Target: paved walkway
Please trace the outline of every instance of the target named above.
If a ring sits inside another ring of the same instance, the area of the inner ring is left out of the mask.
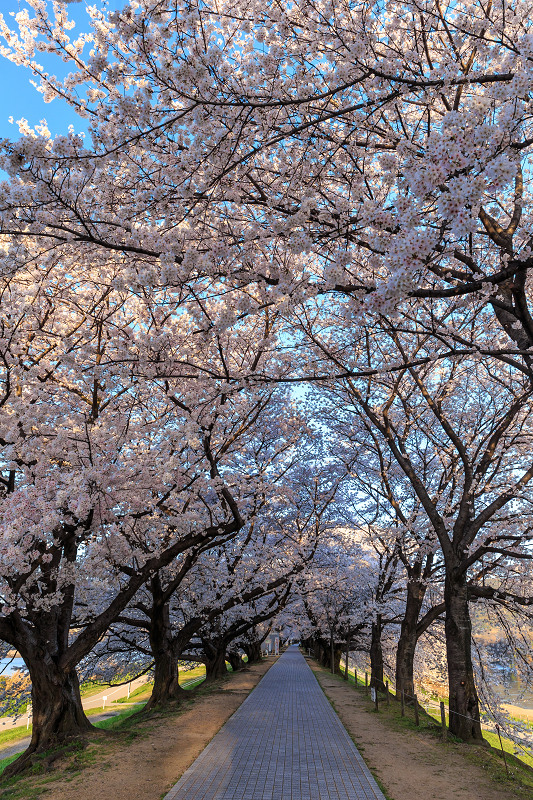
[[[278,660],[169,793],[164,800],[381,800],[385,799],[339,719],[333,710],[304,658],[296,647],[291,647]]]

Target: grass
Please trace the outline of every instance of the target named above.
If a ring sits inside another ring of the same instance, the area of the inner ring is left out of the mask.
[[[502,758],[498,736],[483,730],[483,736],[489,746],[469,746],[462,750],[462,754],[470,761],[480,766],[496,782],[511,787],[525,798],[530,798],[533,787],[533,760],[522,751],[520,758],[515,754],[514,745],[511,741],[502,738],[507,757],[510,775],[508,776]],[[435,710],[437,719],[419,705],[419,714],[420,726],[415,725],[413,706],[405,706],[405,717],[401,717],[401,707],[391,694],[390,705],[386,704],[385,696],[380,694],[379,713],[385,724],[399,731],[416,731],[438,740],[442,735],[439,710]],[[364,681],[358,679],[357,686],[354,682],[353,673],[349,673],[349,684],[367,699],[367,711],[374,713],[373,705],[370,696],[366,694]],[[447,743],[442,743],[443,747],[462,744],[462,741],[447,731]],[[346,684],[341,675],[334,676],[327,672],[328,676]]]
[[[34,766],[20,775],[4,781],[0,790],[0,800],[39,800],[47,789],[47,784],[61,779],[69,781],[78,775],[86,767],[98,763],[102,769],[110,768],[108,746],[116,742],[126,745],[137,738],[147,736],[155,724],[161,724],[164,718],[183,714],[198,699],[217,691],[219,683],[210,683],[196,689],[186,701],[178,705],[158,710],[154,713],[137,715],[145,707],[145,702],[139,702],[108,719],[97,722],[94,726],[112,733],[111,739],[89,739],[89,747],[86,742],[78,741],[65,748],[60,748],[40,754]],[[186,688],[193,688],[204,681],[204,668],[200,667],[183,673],[183,682],[190,681]],[[50,765],[59,755],[64,759],[60,767],[49,774]],[[17,755],[0,761],[0,775],[9,763],[17,759]],[[224,680],[231,679],[229,674]]]
[[[121,727],[123,725],[124,721],[144,708],[146,703],[138,703],[122,712],[111,717],[94,723],[94,726],[100,729],[107,730],[114,730]]]
[[[30,724],[28,731],[25,726],[23,726],[0,732],[0,747],[4,747],[21,739],[26,738],[31,735],[32,727]]]
[[[131,692],[129,698],[126,696],[113,701],[113,705],[132,702],[132,701],[140,699],[150,695],[153,687],[153,682],[148,682],[138,687],[138,688]]]
[[[528,767],[533,768],[533,756],[529,754],[522,749],[517,747],[511,740],[502,735],[502,743],[504,751],[522,762]],[[501,748],[499,738],[497,734],[483,729],[483,738],[494,748],[501,753]],[[440,710],[431,708],[425,709],[421,708],[426,716],[434,721],[440,732],[441,728]],[[364,681],[360,680],[358,674],[358,687],[365,689]],[[429,699],[433,700],[433,696],[429,693],[422,690],[422,693]],[[442,700],[447,708],[449,705],[449,699],[445,696]],[[349,670],[349,680],[353,682],[354,672]],[[448,730],[448,737],[454,740],[461,741],[455,738]],[[447,713],[447,722],[449,722],[449,717]],[[408,726],[408,722],[403,724]],[[402,719],[406,720],[407,716]]]
[[[153,684],[149,683],[139,687],[131,693],[129,699],[125,697],[106,705],[106,708],[100,707],[86,710],[86,716],[92,717],[114,709],[120,704],[133,702],[137,704],[109,719],[94,723],[95,727],[107,729],[116,727],[108,723],[127,718],[144,706],[144,701],[148,700],[151,693]],[[28,730],[25,725],[2,731],[0,725],[0,748],[8,746],[31,736],[32,730],[31,723]],[[193,689],[201,683],[205,676],[205,665],[200,666],[180,673],[180,684],[189,682],[184,688],[188,690]],[[82,691],[82,696],[86,698],[96,694],[107,687],[97,684],[85,684]],[[5,759],[0,761],[0,775],[3,768],[11,761]],[[10,759],[14,760],[15,756]]]
[[[1,775],[5,768],[17,758],[19,754],[16,754],[11,756],[4,759],[0,760],[0,775]]]

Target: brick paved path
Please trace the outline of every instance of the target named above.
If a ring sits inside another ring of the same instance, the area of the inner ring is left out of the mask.
[[[290,647],[269,670],[258,685],[163,800],[385,800],[349,736],[322,691],[304,658],[296,647]]]

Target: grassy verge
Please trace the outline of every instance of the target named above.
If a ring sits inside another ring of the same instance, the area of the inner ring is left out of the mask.
[[[139,715],[138,712],[145,706],[142,702],[125,709],[111,718],[98,722],[94,726],[108,732],[108,736],[89,736],[87,740],[75,742],[70,746],[40,754],[34,765],[22,775],[0,782],[0,800],[39,800],[45,792],[47,796],[53,796],[53,787],[49,787],[54,781],[69,780],[79,775],[84,768],[98,764],[104,769],[113,761],[114,748],[126,746],[137,738],[149,737],[151,731],[187,711],[200,699],[220,690],[220,684],[232,679],[229,674],[220,681],[199,686],[185,700],[166,708]],[[188,689],[203,683],[204,675],[191,676],[192,671],[184,674],[184,681],[189,681]],[[0,774],[16,756],[0,761]],[[58,768],[50,768],[58,758],[61,758]]]
[[[502,734],[502,744],[504,752],[510,755],[521,761],[530,768],[533,768],[533,756],[524,751],[524,749],[519,748],[509,739]],[[483,737],[491,746],[501,753],[499,737],[496,733],[483,729]],[[425,714],[435,722],[440,730],[441,721],[439,709],[429,706],[424,709]],[[357,683],[359,688],[365,691],[365,682],[359,678],[359,672]],[[349,670],[349,682],[354,683],[354,672]],[[426,700],[436,702],[427,693],[423,693]],[[448,709],[449,703],[448,697],[441,698]],[[446,718],[448,724],[449,716],[446,712]],[[522,721],[517,719],[518,722]]]
[[[4,731],[0,733],[0,748],[3,748],[15,743],[19,740],[24,739],[31,735],[32,727],[30,724],[29,729],[24,726],[19,727]]]
[[[106,705],[105,709],[101,707],[86,710],[86,716],[91,717],[120,708],[119,704],[132,703],[137,704],[114,716],[113,720],[126,718],[143,706],[150,696],[153,684],[148,682],[131,693],[129,699],[124,697]],[[32,724],[28,728],[24,725],[0,732],[0,749],[16,743],[31,736],[32,730]],[[194,689],[202,682],[205,676],[205,668],[203,665],[194,669],[185,671],[180,674],[180,684],[184,684],[186,690]],[[93,685],[93,690],[83,695],[84,698],[98,693],[105,687]],[[0,760],[0,770],[13,760],[16,756],[9,759]],[[95,723],[95,727],[108,727],[101,724],[113,721],[110,719]]]
[[[448,731],[446,743],[442,742],[443,747],[452,747],[461,744],[463,757],[483,768],[495,782],[510,787],[522,797],[531,798],[533,790],[533,760],[524,754],[524,760],[514,755],[514,744],[508,740],[504,740],[509,776],[504,764],[497,735],[483,730],[483,734],[488,746],[471,746],[465,748],[461,741]],[[419,727],[415,722],[414,710],[412,706],[405,706],[405,715],[401,717],[401,705],[391,696],[389,705],[381,692],[378,697],[379,714],[384,723],[398,731],[413,731],[430,736],[436,740],[441,740],[442,734],[439,711],[437,718],[419,706]],[[366,702],[366,710],[370,713],[375,713],[375,706],[366,690],[365,682],[359,679],[355,685],[353,673],[349,673],[349,686],[355,689]],[[328,677],[333,678],[346,685],[341,676],[332,674],[324,670]]]

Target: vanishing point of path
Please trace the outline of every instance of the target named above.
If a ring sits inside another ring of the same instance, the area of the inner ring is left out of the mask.
[[[297,647],[290,647],[270,669],[257,686],[163,800],[386,800]]]

